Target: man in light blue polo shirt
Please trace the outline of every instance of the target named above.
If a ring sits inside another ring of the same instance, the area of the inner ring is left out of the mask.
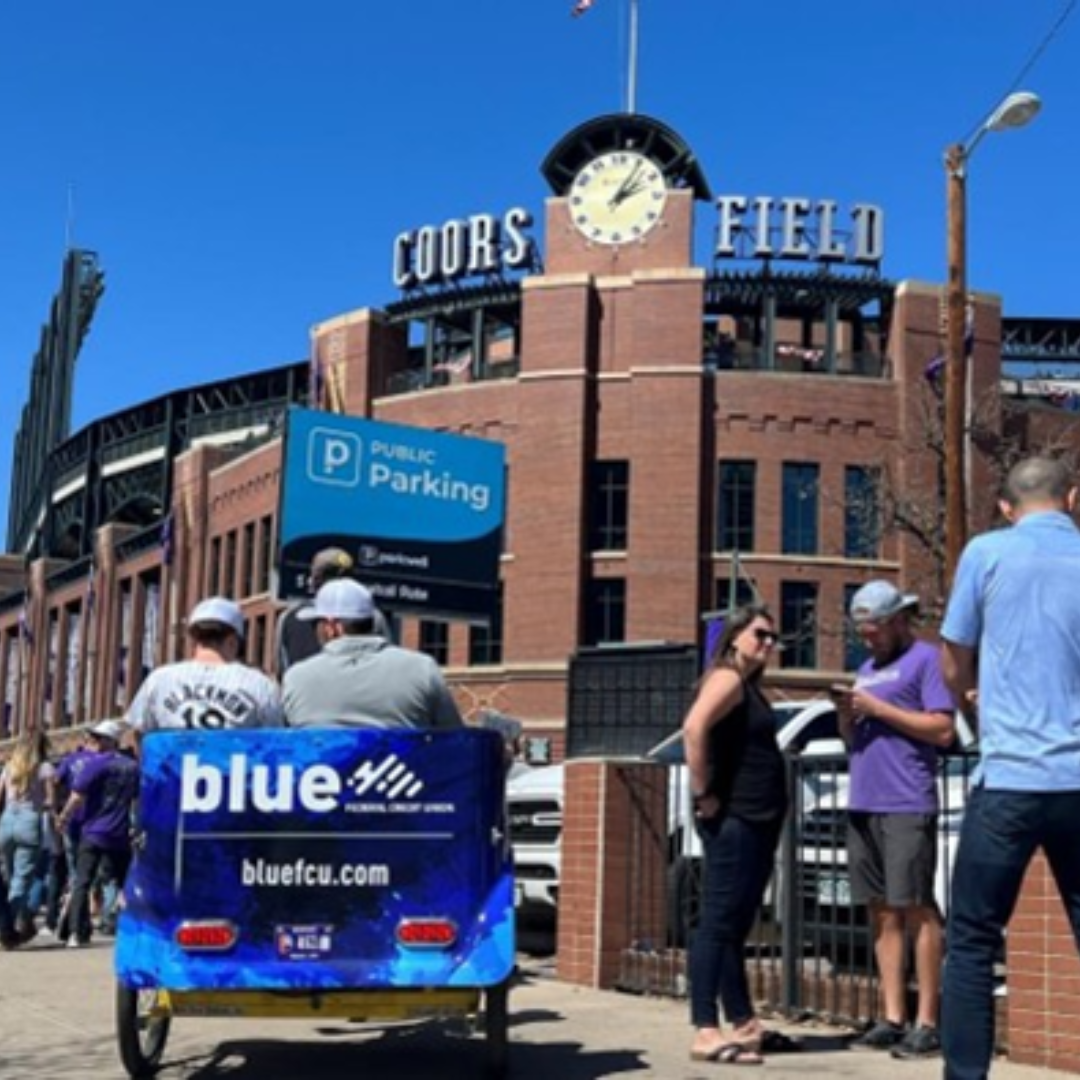
[[[1080,947],[1080,848],[1075,839],[1080,810],[1080,532],[1070,515],[1078,495],[1063,462],[1031,457],[1014,467],[1009,474],[999,507],[1012,527],[975,538],[963,552],[943,626],[943,674],[958,703],[969,705],[976,690],[981,756],[980,774],[966,810],[955,867],[948,923],[942,1030],[948,1080],[980,1080],[988,1075],[994,1042],[993,963],[1034,851],[1044,848]]]

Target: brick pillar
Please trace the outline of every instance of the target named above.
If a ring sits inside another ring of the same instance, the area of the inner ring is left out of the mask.
[[[657,764],[583,759],[566,763],[561,854],[557,967],[559,977],[565,981],[597,988],[610,988],[616,983],[623,951],[634,942],[662,943],[666,932],[666,875],[668,848],[668,769]]]
[[[1080,1074],[1080,1032],[1075,1025],[1080,1014],[1080,960],[1054,879],[1041,852],[1029,869],[1007,937],[1007,1026],[1005,1032],[1010,1060]]]
[[[408,363],[408,345],[405,326],[387,323],[384,313],[371,309],[361,309],[325,321],[312,328],[312,348],[318,357],[322,378],[317,407],[338,413],[356,416],[371,416],[373,400],[386,394],[389,382],[394,375],[404,371]]]

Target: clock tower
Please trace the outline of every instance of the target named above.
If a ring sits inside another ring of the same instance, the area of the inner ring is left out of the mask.
[[[666,125],[640,114],[613,114],[588,121],[567,134],[549,153],[541,169],[555,196],[547,201],[545,266],[549,274],[584,272],[600,275],[623,275],[635,270],[671,269],[692,266],[693,202],[712,198],[700,165],[686,143]]]

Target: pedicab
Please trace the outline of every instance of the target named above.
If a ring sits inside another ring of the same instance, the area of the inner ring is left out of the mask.
[[[504,805],[505,765],[502,740],[494,731],[303,730],[156,731],[143,740],[140,810],[141,845],[128,878],[115,952],[118,1044],[123,1065],[131,1077],[151,1076],[161,1064],[172,1019],[186,1017],[341,1018],[378,1021],[465,1017],[483,1029],[488,1072],[501,1077],[507,1066],[510,979],[514,968],[514,887]]]

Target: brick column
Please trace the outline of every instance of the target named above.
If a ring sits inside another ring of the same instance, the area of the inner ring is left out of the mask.
[[[1018,1062],[1080,1074],[1080,1030],[1076,1027],[1080,1009],[1080,964],[1074,939],[1050,870],[1041,852],[1031,864],[1007,937],[1007,1026],[998,1036],[1005,1035],[1010,1059]]]
[[[583,759],[566,763],[561,854],[557,967],[559,977],[565,981],[597,988],[610,988],[616,983],[623,951],[636,941],[663,942],[666,929],[665,885],[668,850],[668,769],[651,763]]]

